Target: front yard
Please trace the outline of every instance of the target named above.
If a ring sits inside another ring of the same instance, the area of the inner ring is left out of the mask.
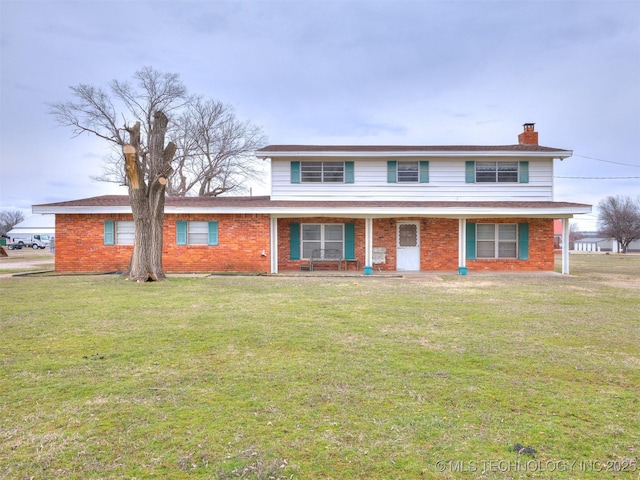
[[[0,278],[0,478],[8,478],[356,478],[638,478],[640,446],[640,256],[571,255],[571,275],[426,275],[403,278],[351,277],[241,277],[173,278],[164,283],[133,284],[115,276],[39,276]]]

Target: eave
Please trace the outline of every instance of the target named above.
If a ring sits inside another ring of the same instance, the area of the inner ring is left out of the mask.
[[[187,198],[183,197],[175,198],[168,197],[165,204],[165,214],[179,215],[198,214],[221,215],[246,214],[268,215],[276,218],[295,217],[373,218],[414,217],[462,218],[509,217],[570,218],[574,215],[591,213],[591,205],[563,202],[535,202],[507,201],[449,202],[357,201],[273,201],[266,197],[219,197],[211,198],[195,197]],[[105,196],[75,201],[33,206],[33,213],[66,214],[131,214],[127,196]]]
[[[256,156],[263,159],[270,158],[355,158],[461,158],[512,157],[537,158],[555,158],[564,159],[572,156],[574,151],[534,145],[473,146],[405,146],[401,147],[393,146],[334,146],[274,145],[258,150]]]

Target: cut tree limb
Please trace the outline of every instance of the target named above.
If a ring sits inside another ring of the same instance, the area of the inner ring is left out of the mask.
[[[136,190],[140,188],[137,165],[137,153],[135,147],[127,144],[123,146],[123,151],[125,158],[125,165],[127,177],[129,178],[131,188]]]

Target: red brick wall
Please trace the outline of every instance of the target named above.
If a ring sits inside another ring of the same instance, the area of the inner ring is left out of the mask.
[[[456,271],[459,265],[458,258],[458,219],[451,219],[406,217],[393,219],[373,219],[373,247],[386,247],[386,263],[373,266],[375,271],[394,271],[396,267],[396,230],[398,221],[418,221],[420,226],[421,264],[419,268],[423,271]],[[493,270],[498,271],[554,271],[553,236],[553,219],[519,219],[474,219],[473,222],[484,223],[529,223],[529,260],[507,259],[487,259],[466,261],[469,271]],[[290,222],[309,223],[336,223],[355,222],[356,256],[360,261],[361,271],[364,266],[364,220],[329,218],[310,218],[282,219],[278,220],[278,245],[279,271],[300,270],[300,265],[308,265],[308,260],[290,260]]]
[[[215,216],[202,215],[166,215],[164,226],[163,265],[166,273],[179,272],[225,272],[270,273],[270,218],[266,215],[223,215]],[[218,221],[218,234],[219,240],[217,246],[197,245],[176,245],[176,221]]]
[[[171,215],[167,214],[164,225],[163,265],[166,273],[222,272],[270,273],[270,221],[268,215]],[[71,273],[124,271],[128,267],[132,246],[104,246],[104,221],[132,220],[131,215],[58,215],[56,217],[56,242],[55,257],[56,271]],[[374,219],[373,224],[373,247],[386,247],[386,264],[375,265],[375,270],[392,271],[396,269],[396,230],[398,221],[408,220],[418,221],[420,225],[421,271],[455,271],[458,267],[458,219],[423,219],[407,217],[400,219]],[[507,270],[522,271],[554,271],[553,234],[553,219],[516,219],[473,219],[479,223],[529,223],[529,260],[507,259],[467,260],[469,271]],[[365,246],[364,232],[365,221],[360,219],[317,217],[318,218],[278,219],[278,271],[299,270],[301,265],[308,265],[308,260],[290,260],[290,223],[342,223],[353,222],[355,226],[355,253],[360,262],[360,270],[364,268]],[[218,221],[220,243],[216,246],[176,245],[176,221]]]
[[[214,217],[210,215],[165,215],[164,223],[163,266],[166,273],[189,272],[237,272],[270,273],[269,217],[264,215],[222,215]],[[104,221],[132,220],[132,215],[56,215],[56,241],[55,258],[56,272],[109,272],[127,270],[133,246],[121,245],[104,246]],[[178,220],[191,221],[218,221],[219,241],[217,246],[193,245],[176,245],[176,224]]]
[[[361,219],[337,218],[321,217],[316,217],[312,218],[292,219],[278,219],[278,271],[300,270],[301,265],[307,266],[310,260],[291,260],[290,255],[290,226],[291,222],[306,223],[355,223],[355,257],[360,260],[360,270],[364,268],[365,246],[364,229],[365,221]],[[348,269],[355,269],[354,263],[349,263]]]
[[[373,223],[373,247],[386,247],[386,264],[375,265],[375,270],[394,271],[396,267],[397,223],[404,221],[417,221],[419,225],[421,251],[420,256],[420,269],[424,271],[441,270],[458,270],[458,219],[440,219],[432,218],[426,219],[414,217],[394,218],[392,223],[389,219],[376,219]]]
[[[470,271],[553,271],[555,267],[554,262],[554,243],[553,245],[554,234],[553,219],[533,219],[529,218],[509,219],[487,219],[474,219],[473,222],[478,223],[529,223],[529,260],[507,259],[489,259],[467,260],[467,266]]]
[[[68,273],[123,271],[128,267],[131,255],[132,246],[104,246],[104,221],[132,220],[132,215],[70,215],[56,214],[55,254],[55,267],[56,271]]]

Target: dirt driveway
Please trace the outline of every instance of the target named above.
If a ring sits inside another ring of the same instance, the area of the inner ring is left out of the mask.
[[[54,259],[54,255],[49,248],[34,250],[30,248],[25,248],[18,250],[9,250],[5,247],[3,247],[8,256],[0,256],[0,276],[7,276],[24,271],[49,270],[53,270],[55,264]]]

